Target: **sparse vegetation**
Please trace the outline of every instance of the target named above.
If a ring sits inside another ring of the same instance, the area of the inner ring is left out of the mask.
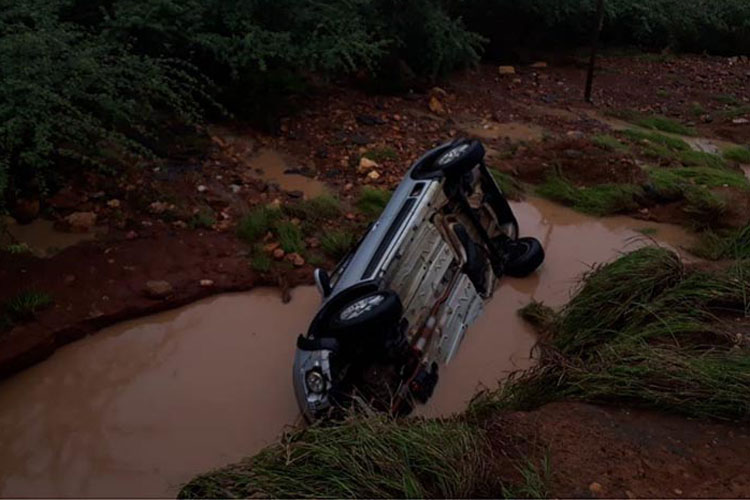
[[[599,147],[606,150],[613,151],[625,151],[628,149],[626,145],[621,142],[615,137],[611,135],[605,134],[596,135],[592,138],[592,142]]]
[[[731,259],[750,259],[750,225],[739,229],[716,232],[709,230],[701,234],[700,239],[696,247],[692,248],[691,252],[700,257],[712,260]]]
[[[488,465],[489,449],[487,438],[482,430],[459,420],[435,420],[395,421],[384,415],[351,419],[337,426],[315,426],[288,434],[282,442],[267,448],[250,460],[197,477],[183,487],[178,496],[182,498],[233,497],[245,498],[253,496],[284,498],[461,498],[477,496],[493,481]]]
[[[726,168],[726,163],[723,158],[717,155],[699,151],[694,151],[683,151],[679,153],[678,158],[681,163],[686,166],[698,166],[709,167],[719,169]]]
[[[654,144],[663,146],[674,151],[689,151],[690,147],[686,142],[681,139],[667,136],[656,132],[650,132],[634,129],[630,129],[622,131],[622,135],[636,142],[649,142]]]
[[[389,160],[398,160],[398,154],[393,148],[387,147],[383,147],[381,148],[373,149],[368,151],[363,154],[363,156],[372,160],[376,162],[381,162]]]
[[[364,187],[361,191],[360,195],[356,203],[357,208],[364,214],[373,218],[379,216],[389,201],[391,196],[391,192],[379,189],[368,187]]]
[[[522,200],[524,193],[524,188],[520,181],[511,175],[494,169],[489,169],[495,181],[500,189],[507,198],[513,200]]]
[[[343,230],[333,230],[325,233],[320,239],[321,247],[326,254],[335,259],[341,259],[351,248],[354,244],[356,240],[356,237],[351,231]]]
[[[604,184],[588,187],[576,187],[559,174],[551,174],[546,179],[544,183],[538,186],[537,193],[545,197],[571,207],[582,212],[600,216],[628,212],[638,208],[638,200],[644,196],[642,188],[628,184]]]
[[[634,120],[634,123],[644,128],[656,130],[680,135],[693,136],[697,135],[696,129],[684,125],[675,120],[662,116],[654,115],[652,116],[645,116],[639,117]]]
[[[215,216],[213,210],[207,207],[205,207],[193,215],[188,222],[188,226],[193,229],[209,229],[213,227],[216,223]]]
[[[29,247],[25,242],[20,242],[22,243],[17,243],[9,244],[5,246],[4,251],[14,255],[19,255],[24,254],[31,253],[31,249]]]
[[[255,244],[250,255],[250,265],[253,270],[263,273],[267,272],[271,269],[273,262],[271,258],[264,250],[262,246]]]
[[[26,290],[6,300],[4,307],[4,311],[10,321],[14,322],[31,320],[35,317],[36,313],[49,306],[53,303],[52,297],[48,293],[32,290]]]
[[[291,217],[295,217],[310,222],[316,223],[322,220],[335,218],[341,214],[341,204],[337,197],[330,195],[321,195],[311,199],[299,201],[295,203],[283,206],[283,212]]]
[[[279,209],[267,206],[257,206],[239,221],[237,231],[238,236],[244,241],[249,244],[253,244],[270,230],[275,221],[281,217],[281,212]]]
[[[299,226],[289,221],[280,221],[274,225],[274,231],[277,235],[282,249],[287,253],[299,253],[303,251],[305,247],[303,240],[303,235]]]
[[[728,149],[723,152],[723,157],[727,160],[732,161],[743,164],[750,164],[750,148],[744,147],[737,147]]]

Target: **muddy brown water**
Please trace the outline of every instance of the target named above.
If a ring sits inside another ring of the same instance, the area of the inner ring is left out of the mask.
[[[326,193],[325,183],[299,174],[287,173],[293,167],[289,164],[284,155],[272,149],[261,149],[257,154],[248,160],[248,165],[265,181],[278,184],[281,189],[289,192],[298,191],[303,193],[304,197],[309,199]]]
[[[291,304],[281,304],[277,290],[262,289],[205,300],[178,310],[124,323],[62,348],[48,360],[6,380],[0,386],[0,496],[169,496],[196,474],[239,460],[268,444],[299,419],[291,382],[291,367],[296,335],[305,330],[320,301],[313,287],[295,288]],[[580,273],[596,263],[611,260],[619,251],[633,249],[646,241],[637,230],[656,229],[655,238],[673,247],[689,246],[692,239],[678,227],[639,221],[625,217],[594,219],[542,200],[513,204],[524,235],[537,236],[544,244],[548,260],[537,274],[527,279],[505,279],[477,323],[468,332],[462,346],[451,364],[443,368],[434,398],[417,412],[424,416],[441,416],[461,411],[478,387],[491,387],[513,370],[530,367],[534,333],[517,316],[516,311],[532,298],[554,305],[564,304]]]
[[[77,244],[84,241],[95,239],[96,234],[105,230],[102,228],[95,228],[91,232],[81,233],[65,232],[56,228],[53,221],[42,219],[37,219],[28,224],[19,224],[11,217],[4,217],[5,228],[13,240],[26,244],[30,251],[38,257],[49,257],[63,249]]]

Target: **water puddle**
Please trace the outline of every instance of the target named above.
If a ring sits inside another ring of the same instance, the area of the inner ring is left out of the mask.
[[[292,167],[281,153],[271,149],[261,149],[258,154],[248,160],[249,167],[265,181],[278,184],[281,189],[285,191],[292,192],[297,191],[303,193],[304,197],[311,198],[324,194],[327,191],[323,182],[295,173],[287,173]]]
[[[23,225],[17,223],[12,217],[5,217],[5,224],[7,231],[14,240],[25,244],[33,254],[39,257],[49,257],[63,249],[77,244],[81,242],[95,239],[97,232],[78,233],[66,232],[56,229],[53,221],[41,219],[37,219],[28,224]]]
[[[283,305],[276,290],[263,289],[201,301],[188,307],[119,325],[60,349],[52,358],[0,383],[0,496],[173,496],[181,484],[198,473],[239,460],[273,441],[285,427],[299,419],[291,381],[291,368],[296,335],[305,331],[320,302],[316,290],[310,287],[293,289],[293,302]],[[527,279],[505,279],[477,323],[470,329],[455,359],[441,370],[437,391],[429,404],[418,409],[420,415],[441,416],[460,411],[479,387],[492,387],[510,372],[533,365],[530,355],[536,335],[515,313],[533,298],[554,305],[563,305],[581,272],[646,242],[639,229],[656,229],[654,237],[674,247],[691,245],[690,237],[677,227],[622,217],[595,219],[537,198],[526,202],[513,204],[523,234],[538,237],[546,247],[547,261],[537,274]]]
[[[0,386],[0,497],[28,497],[175,496],[179,486],[196,474],[235,461],[273,441],[287,424],[293,424],[299,414],[291,385],[291,363],[297,335],[305,330],[320,301],[313,287],[293,289],[293,303],[284,305],[277,290],[262,289],[205,300],[181,309],[121,324],[62,348],[48,360],[6,380]]]
[[[538,141],[542,139],[544,135],[544,129],[538,126],[526,123],[516,122],[501,123],[492,121],[484,123],[468,123],[463,125],[462,128],[467,134],[484,139],[506,139],[512,142],[533,141]]]

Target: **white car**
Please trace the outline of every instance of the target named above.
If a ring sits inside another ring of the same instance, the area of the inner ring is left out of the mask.
[[[426,403],[437,383],[439,367],[450,362],[456,353],[467,329],[481,313],[502,275],[522,277],[534,272],[544,261],[544,250],[535,238],[518,238],[519,229],[515,216],[484,162],[484,149],[479,141],[462,139],[442,145],[426,153],[409,170],[379,218],[331,274],[316,268],[315,276],[323,301],[306,334],[298,338],[293,370],[295,392],[301,411],[309,420],[331,415],[357,398],[377,409],[405,414],[412,410],[415,401]]]

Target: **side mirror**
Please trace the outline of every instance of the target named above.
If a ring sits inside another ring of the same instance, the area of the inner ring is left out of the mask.
[[[332,290],[330,282],[330,278],[327,272],[319,267],[314,270],[314,279],[319,292],[322,296],[324,298],[328,297]]]

